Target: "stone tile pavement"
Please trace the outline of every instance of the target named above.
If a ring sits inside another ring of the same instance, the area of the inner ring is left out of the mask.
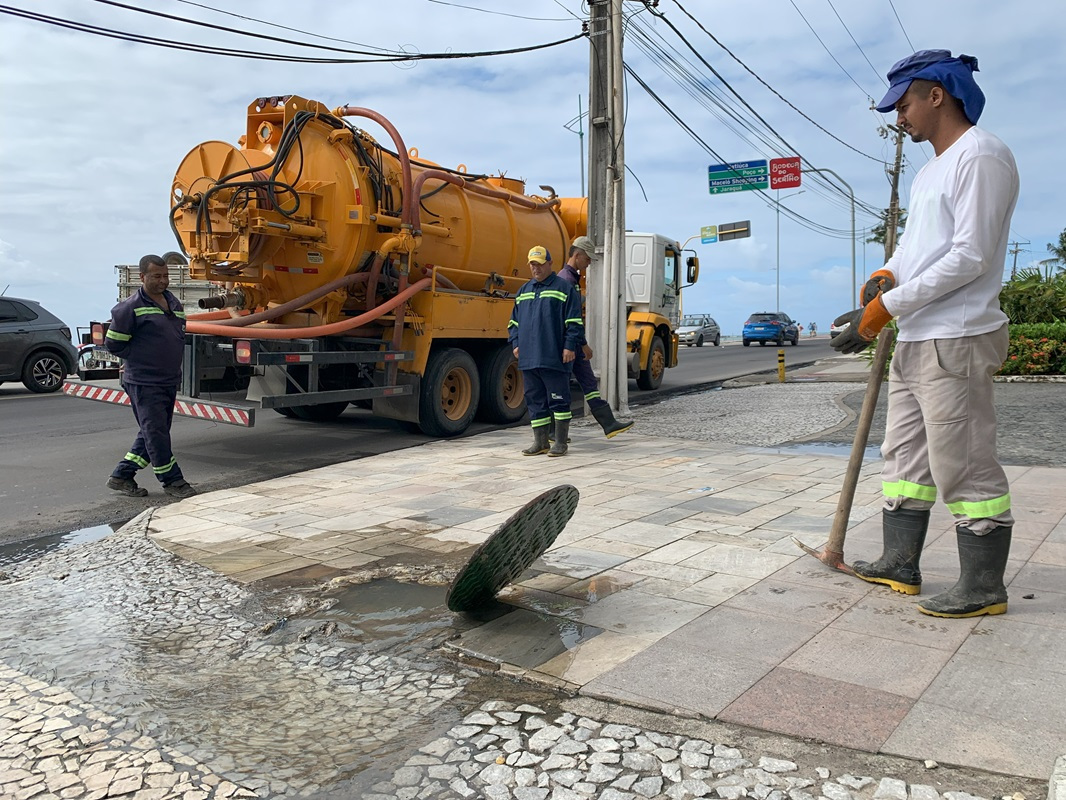
[[[910,599],[830,571],[794,547],[791,534],[812,546],[823,545],[832,520],[847,459],[631,433],[607,442],[592,427],[575,425],[570,455],[559,459],[520,457],[529,430],[520,427],[368,458],[197,497],[156,511],[149,534],[164,548],[246,583],[265,578],[318,581],[358,568],[393,562],[458,562],[522,505],[551,486],[570,483],[582,493],[577,512],[555,544],[502,598],[518,610],[461,635],[450,645],[513,674],[585,695],[679,715],[709,718],[866,750],[1046,780],[1066,743],[1066,469],[1010,467],[1018,523],[1008,573],[1011,609],[1005,617],[952,621],[921,616]],[[868,461],[858,485],[845,552],[848,559],[879,553],[879,462]],[[950,516],[936,508],[923,562],[927,593],[949,587],[958,571]]]

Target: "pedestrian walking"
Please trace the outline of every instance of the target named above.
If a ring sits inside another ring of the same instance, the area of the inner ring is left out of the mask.
[[[552,457],[566,455],[571,414],[570,405],[570,385],[571,367],[584,336],[579,291],[552,270],[551,255],[545,247],[536,246],[528,251],[528,263],[532,278],[518,290],[509,325],[509,341],[523,375],[525,398],[534,436],[534,444],[521,452],[530,456],[546,453]],[[556,434],[555,442],[549,448],[548,426],[554,420]]]
[[[591,412],[609,439],[632,428],[635,421],[620,421],[615,418],[612,408],[600,395],[598,379],[595,374],[590,363],[593,352],[587,341],[587,327],[585,327],[583,340],[577,352],[573,367],[573,374],[579,385]],[[559,277],[574,286],[580,295],[580,283],[593,259],[594,247],[592,240],[587,236],[579,236],[574,240],[569,249],[567,262],[559,272]],[[581,300],[582,314],[584,318],[585,304],[583,296]]]
[[[1003,580],[1014,523],[1007,477],[996,456],[996,428],[992,377],[1006,357],[1008,341],[1007,319],[998,302],[1011,220],[1020,189],[1014,156],[1000,139],[976,126],[986,100],[974,79],[978,59],[944,50],[923,50],[896,63],[888,73],[890,89],[878,106],[880,112],[896,111],[898,123],[914,142],[930,142],[935,155],[915,176],[911,192],[909,221],[895,253],[864,285],[860,308],[839,317],[834,324],[851,323],[831,344],[842,353],[864,350],[891,318],[898,317],[898,336],[890,370],[887,425],[883,447],[883,554],[875,562],[855,561],[857,576],[907,594],[919,594],[921,587],[920,558],[929,523],[930,510],[939,493],[955,519],[961,576],[952,588],[918,604],[921,613],[952,618],[1006,613],[1008,596]]]
[[[132,497],[145,497],[148,491],[136,483],[135,473],[150,464],[165,493],[176,498],[192,497],[197,492],[185,479],[172,451],[170,434],[177,389],[181,381],[186,316],[180,301],[168,291],[169,277],[167,265],[158,255],[146,255],[139,262],[141,286],[134,294],[114,307],[105,341],[108,350],[123,359],[122,385],[128,396],[139,430],[133,445],[116,467],[107,482],[108,488]]]

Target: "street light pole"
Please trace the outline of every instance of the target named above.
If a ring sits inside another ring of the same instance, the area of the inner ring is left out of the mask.
[[[856,257],[855,204],[854,193],[851,186],[834,171],[826,168],[818,169],[813,168],[801,170],[801,172],[808,173],[812,172],[817,173],[826,173],[831,175],[835,178],[848,189],[851,205],[851,251],[852,273],[852,291],[851,296],[853,305],[858,299],[856,281]]]
[[[781,202],[780,191],[776,189],[776,289],[776,306],[775,311],[780,312],[780,206]],[[790,195],[786,195],[784,199],[803,193],[806,190],[801,190]]]

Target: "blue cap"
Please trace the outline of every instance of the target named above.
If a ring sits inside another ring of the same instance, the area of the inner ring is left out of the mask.
[[[985,106],[985,96],[974,80],[972,72],[978,71],[978,60],[974,57],[960,54],[957,58],[953,58],[949,50],[936,49],[919,51],[897,62],[887,74],[890,84],[888,92],[876,107],[879,112],[886,113],[893,110],[896,104],[905,93],[914,79],[922,79],[941,83],[947,92],[962,103],[965,115],[971,123],[976,124]]]

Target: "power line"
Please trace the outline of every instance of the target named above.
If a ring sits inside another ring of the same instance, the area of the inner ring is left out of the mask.
[[[190,0],[174,0],[177,2],[209,11],[215,13],[251,22],[329,41],[334,41],[354,45],[384,52],[395,52],[376,46],[345,39],[327,36],[320,34],[271,22],[225,10],[216,8]]]
[[[450,60],[514,54],[540,50],[568,43],[585,37],[585,33],[580,33],[568,38],[535,45],[494,51],[431,53],[405,53],[396,55],[354,59],[350,58],[330,58],[288,55],[190,43],[122,31],[28,11],[0,4],[1,13],[76,31],[119,40],[177,50],[230,57],[291,63],[336,64],[385,63],[430,60]]]
[[[709,31],[689,12],[678,1],[674,0],[675,5],[710,38],[742,67],[766,88],[809,122],[831,138],[853,151],[864,157],[884,165],[885,162],[858,149],[833,134],[802,111],[767,83]],[[698,53],[666,18],[662,13],[653,11],[656,16],[664,20],[699,57]],[[727,83],[715,72],[716,76],[728,87]],[[700,57],[700,61],[706,62]]]
[[[792,5],[830,57],[837,65],[858,88],[866,97],[872,99],[869,92],[865,90],[837,59],[830,50],[793,0],[789,0]]]
[[[626,63],[624,67],[627,73],[635,79],[652,99],[695,141],[708,153],[721,162],[725,162],[725,158],[716,151],[671,109],[661,97]],[[797,213],[786,207],[781,208],[785,215],[808,229],[834,238],[845,239],[851,238],[851,231],[828,227]],[[768,207],[776,207],[776,202],[765,190],[755,189],[757,193]]]
[[[833,4],[831,0],[827,0],[827,2],[855,45],[879,80],[887,86],[887,82],[881,75],[872,63],[846,24]]]
[[[915,49],[904,26],[894,5],[893,0],[888,0],[890,6],[894,14],[908,44],[913,52]]]
[[[558,18],[544,18],[519,15],[451,2],[444,0],[427,0],[427,2],[490,14],[527,20],[536,21],[569,21],[570,17]]]

